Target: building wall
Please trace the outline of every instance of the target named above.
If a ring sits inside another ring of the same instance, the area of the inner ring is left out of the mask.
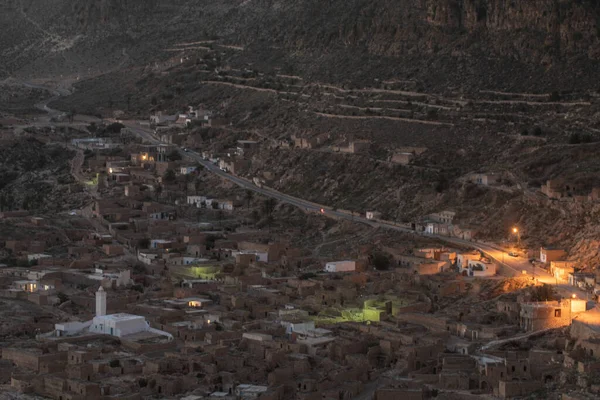
[[[560,304],[554,304],[551,302],[546,305],[542,303],[526,304],[521,307],[520,322],[520,327],[527,331],[535,331],[545,329],[562,327],[570,325],[571,321],[571,313],[569,302],[564,302]]]
[[[499,381],[499,397],[504,398],[510,398],[527,395],[540,389],[544,386],[541,382],[537,381]]]
[[[352,261],[344,261],[340,262],[331,262],[326,264],[325,269],[326,272],[350,272],[355,271],[356,267],[356,262]]]
[[[396,163],[402,165],[408,165],[414,158],[414,154],[410,153],[396,153],[391,157],[391,162]]]
[[[540,252],[540,260],[545,263],[551,262],[553,261],[557,261],[566,256],[566,252],[564,250],[560,249],[554,249],[554,250],[542,248]]]

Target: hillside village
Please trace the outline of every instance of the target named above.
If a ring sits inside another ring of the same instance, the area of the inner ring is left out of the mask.
[[[490,252],[478,250],[477,232],[453,223],[456,213],[445,209],[408,223],[386,223],[383,214],[373,209],[360,214],[327,208],[301,209],[256,192],[270,186],[268,174],[249,176],[251,162],[265,142],[252,136],[224,148],[199,148],[187,125],[213,125],[211,112],[197,112],[191,106],[189,112],[133,124],[110,120],[93,128],[106,133],[97,137],[81,135],[65,144],[75,155],[71,164],[72,192],[87,196],[86,206],[55,215],[5,207],[0,214],[3,231],[22,232],[1,237],[4,257],[0,264],[2,315],[2,357],[0,363],[2,391],[22,398],[47,397],[55,399],[137,399],[157,397],[196,399],[343,399],[513,398],[532,395],[555,399],[559,387],[564,399],[593,399],[600,391],[596,383],[600,314],[595,305],[598,291],[595,273],[582,272],[563,249],[547,247],[527,250],[515,236],[505,255],[529,265],[528,270],[518,271]],[[481,185],[497,184],[497,177],[480,174],[469,178]],[[235,176],[257,189],[245,189],[231,182]],[[351,142],[350,153],[361,147]]]
[[[600,90],[596,80],[600,64],[600,1],[410,0],[251,1],[155,0],[9,0],[0,5],[0,400],[494,400],[499,399],[590,400],[600,398],[600,162]]]

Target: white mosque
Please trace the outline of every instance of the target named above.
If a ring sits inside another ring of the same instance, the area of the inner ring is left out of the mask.
[[[152,328],[149,323],[143,316],[121,313],[106,315],[107,303],[107,294],[101,286],[96,293],[96,315],[91,321],[83,322],[71,322],[59,324],[55,324],[55,332],[56,336],[70,336],[80,334],[87,332],[98,334],[104,334],[119,337],[123,337],[143,332],[153,333],[157,335],[166,336],[169,341],[174,339],[170,333]]]

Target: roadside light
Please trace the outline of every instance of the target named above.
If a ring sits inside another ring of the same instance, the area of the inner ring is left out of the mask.
[[[325,210],[322,208],[321,207],[320,212],[323,214],[325,214]]]
[[[572,296],[573,299],[576,299],[577,297],[576,293],[575,295],[574,293]]]
[[[113,169],[111,168],[109,168],[109,173],[112,174],[113,173]]]
[[[514,234],[518,233],[518,230],[515,226],[515,228],[513,228],[513,233],[516,233]]]
[[[212,322],[209,320],[207,320],[207,323],[210,324]]]

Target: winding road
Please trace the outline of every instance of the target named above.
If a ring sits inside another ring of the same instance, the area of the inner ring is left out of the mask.
[[[511,257],[506,250],[492,243],[486,243],[418,232],[409,228],[396,225],[390,222],[378,220],[370,220],[361,216],[353,215],[348,212],[333,209],[325,205],[318,204],[286,194],[270,188],[257,186],[249,180],[233,175],[221,170],[218,166],[207,160],[204,160],[200,154],[191,150],[185,151],[182,147],[177,147],[183,158],[200,164],[212,173],[232,182],[239,186],[257,193],[300,208],[308,212],[321,213],[328,217],[363,223],[372,227],[384,229],[438,239],[450,244],[477,249],[504,267],[512,276],[528,276],[540,283],[554,285],[559,292],[568,297],[574,295],[585,300],[589,295],[578,288],[564,284],[558,284],[553,276],[544,270],[531,264],[528,259],[521,257]],[[132,132],[153,145],[162,143],[154,136],[152,130],[143,128],[135,121],[124,121],[124,123]]]
[[[315,203],[283,193],[267,187],[259,187],[249,180],[227,173],[211,162],[203,159],[199,153],[191,150],[186,151],[181,147],[177,147],[182,157],[201,165],[210,172],[239,186],[257,193],[300,208],[308,212],[320,213],[328,217],[362,223],[375,228],[387,229],[399,232],[423,236],[437,239],[453,245],[469,247],[480,251],[500,264],[513,276],[520,276],[527,275],[537,282],[554,285],[561,294],[570,297],[574,295],[580,298],[588,299],[589,294],[575,287],[564,284],[559,285],[551,275],[541,268],[536,268],[526,258],[509,256],[507,252],[499,246],[491,243],[486,243],[423,233],[387,221],[375,220],[370,220],[364,217],[355,215],[345,211],[336,210],[328,206]],[[140,126],[139,121],[121,121],[132,133],[140,137],[148,143],[157,145],[162,143],[154,134],[151,129]],[[30,87],[49,90],[55,96],[38,105],[42,109],[48,113],[61,112],[48,107],[48,103],[59,97],[70,93],[69,91],[52,89],[43,86],[24,83],[23,84]]]

